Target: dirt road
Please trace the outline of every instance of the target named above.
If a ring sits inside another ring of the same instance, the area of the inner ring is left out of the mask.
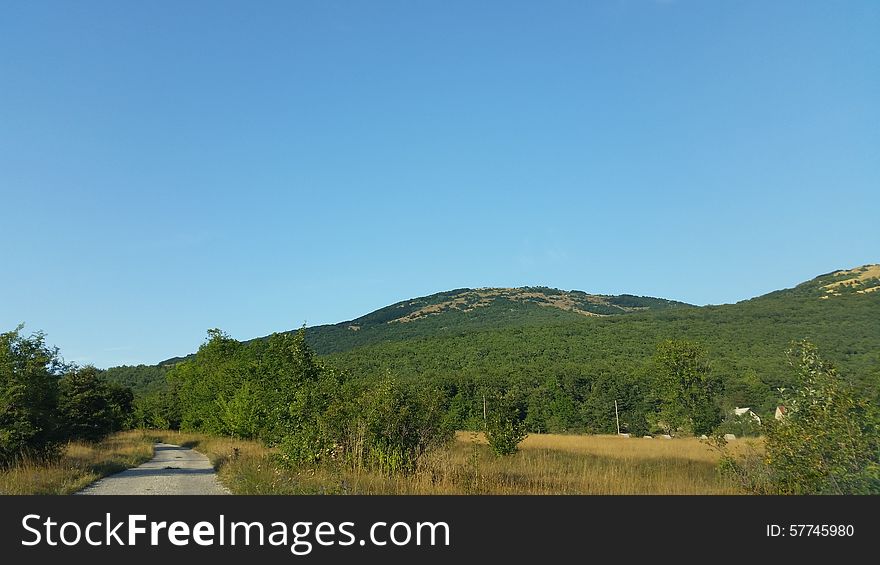
[[[230,493],[219,483],[212,465],[207,457],[190,449],[163,443],[156,443],[154,458],[140,466],[103,478],[76,494],[91,495],[219,495]]]

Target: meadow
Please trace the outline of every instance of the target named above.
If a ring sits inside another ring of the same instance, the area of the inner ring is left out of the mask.
[[[385,475],[372,471],[328,466],[304,470],[290,469],[279,463],[278,454],[257,442],[198,434],[167,432],[154,435],[161,441],[189,446],[208,455],[218,470],[220,480],[235,494],[616,494],[740,494],[738,487],[718,472],[719,451],[697,438],[651,439],[596,435],[532,434],[521,443],[519,452],[511,456],[497,457],[490,452],[482,433],[458,432],[453,443],[447,448],[433,452],[421,461],[415,473],[409,476]],[[737,440],[729,446],[733,453],[762,449],[760,440]]]
[[[50,459],[22,456],[5,468],[0,468],[0,494],[36,494],[41,495],[74,493],[102,477],[148,461],[153,455],[153,437],[141,431],[135,430],[114,434],[97,443],[73,441],[62,446],[58,456]]]
[[[60,457],[50,460],[24,459],[0,472],[0,494],[72,494],[102,477],[150,460],[153,442],[158,441],[191,447],[209,456],[223,484],[236,494],[545,494],[740,494],[737,486],[717,472],[718,451],[697,438],[651,439],[596,435],[531,434],[522,442],[518,453],[503,458],[492,455],[482,433],[458,432],[450,447],[428,454],[411,476],[387,475],[364,469],[358,470],[329,465],[312,469],[292,469],[281,464],[277,451],[253,441],[186,432],[137,430],[115,434],[98,443],[72,442],[63,447]],[[730,447],[734,453],[761,449],[760,439],[732,441]]]

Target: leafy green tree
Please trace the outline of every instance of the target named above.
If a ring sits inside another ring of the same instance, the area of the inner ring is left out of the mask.
[[[134,425],[134,394],[131,388],[126,386],[122,386],[111,382],[107,382],[107,390],[108,398],[111,414],[111,424],[110,433],[126,429],[131,429]]]
[[[519,443],[527,436],[525,421],[525,409],[517,391],[512,390],[501,393],[497,393],[492,399],[488,414],[486,434],[491,450],[498,456],[510,455],[517,452]]]
[[[591,380],[590,391],[585,397],[583,408],[586,432],[608,434],[617,432],[617,423],[614,407],[616,400],[621,430],[623,432],[641,435],[648,432],[647,415],[649,408],[646,391],[649,387],[643,375],[636,372],[635,368],[621,371],[610,367],[601,367]]]
[[[654,392],[657,402],[657,409],[654,415],[654,423],[669,433],[679,430],[696,434],[709,434],[721,421],[720,411],[715,400],[722,387],[721,379],[713,374],[707,361],[705,350],[693,342],[682,340],[665,340],[658,345],[651,367],[653,376]]]
[[[246,439],[252,439],[257,437],[261,431],[261,424],[264,420],[264,408],[260,401],[260,396],[251,383],[246,381],[234,392],[230,398],[221,397],[216,400],[218,412],[218,416],[223,427],[223,432],[234,437]]]
[[[282,415],[282,419],[275,423],[272,436],[278,438],[283,455],[291,465],[314,465],[322,462],[335,455],[338,445],[335,440],[341,425],[340,419],[347,421],[351,412],[347,401],[350,387],[345,385],[334,371],[325,371],[315,375],[314,380],[304,380],[295,386],[287,408],[287,413]]]
[[[314,428],[318,414],[327,408],[331,398],[339,392],[340,380],[337,374],[323,365],[306,342],[304,328],[294,333],[278,333],[270,335],[264,342],[250,344],[254,360],[249,378],[255,383],[255,391],[263,408],[264,416],[260,436],[271,446],[292,435],[306,434],[306,428]]]
[[[58,349],[46,345],[43,333],[35,333],[28,337],[21,335],[22,325],[12,331],[0,334],[0,465],[8,464],[15,458],[24,454],[46,455],[52,453],[57,444],[58,434],[56,412],[59,376],[66,368],[58,353]]]
[[[790,363],[798,371],[797,385],[783,392],[783,404],[786,408],[786,416],[780,421],[771,422],[766,434],[766,457],[774,490],[783,494],[853,494],[880,493],[880,417],[877,406],[858,394],[852,386],[840,376],[832,365],[819,357],[817,346],[804,340],[790,351]]]
[[[66,439],[79,439],[89,441],[99,441],[107,435],[124,427],[131,413],[132,395],[130,389],[110,385],[103,379],[99,370],[92,366],[87,366],[82,368],[72,368],[59,381],[60,394],[58,400],[58,412],[61,420],[63,432]]]
[[[180,403],[173,388],[160,390],[136,398],[134,404],[133,425],[142,428],[165,429],[179,429],[181,421]]]
[[[218,329],[208,330],[207,340],[200,348],[194,358],[179,363],[166,374],[168,382],[175,389],[180,408],[181,428],[212,433],[223,433],[227,432],[218,407],[218,399],[231,399],[240,388],[244,379],[243,369],[245,365],[240,358],[243,350],[242,344]]]

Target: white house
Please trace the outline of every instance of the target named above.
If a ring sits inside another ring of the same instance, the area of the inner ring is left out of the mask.
[[[733,411],[735,416],[739,417],[748,416],[757,422],[760,426],[762,422],[760,417],[755,413],[749,407],[745,407],[741,408],[737,407]]]

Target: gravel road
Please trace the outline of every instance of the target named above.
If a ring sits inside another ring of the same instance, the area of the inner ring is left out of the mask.
[[[141,465],[107,477],[97,481],[76,494],[89,495],[221,495],[230,493],[219,483],[212,465],[207,457],[193,450],[170,444],[158,443],[154,445],[155,454],[153,459]]]

